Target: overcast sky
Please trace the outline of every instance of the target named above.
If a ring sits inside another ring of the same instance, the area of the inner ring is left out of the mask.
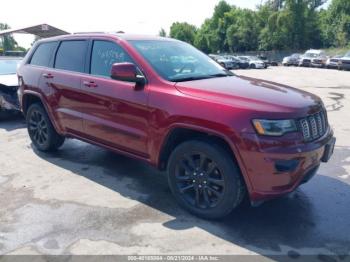
[[[16,1],[1,1],[1,13],[0,22],[7,22],[12,28],[16,28],[45,23],[49,24],[69,32],[94,31],[117,31],[122,30],[128,33],[157,34],[162,26],[168,33],[171,24],[176,21],[183,22],[185,21],[200,27],[204,20],[212,15],[214,7],[220,0],[31,0],[18,0]],[[256,5],[260,4],[261,0],[228,0],[229,4],[234,4],[241,7],[254,9]],[[16,34],[15,37],[19,44],[28,47],[32,41],[31,37],[26,37]]]

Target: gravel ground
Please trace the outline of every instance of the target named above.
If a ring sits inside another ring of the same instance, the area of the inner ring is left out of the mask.
[[[260,78],[294,86],[317,94],[323,98],[328,110],[330,122],[338,139],[334,155],[330,162],[322,165],[316,177],[289,196],[269,202],[257,208],[244,206],[222,221],[208,222],[190,215],[177,206],[167,186],[165,175],[143,163],[76,140],[68,140],[57,154],[44,154],[34,150],[28,136],[22,118],[15,118],[0,122],[0,254],[208,254],[261,254],[268,258],[275,254],[283,254],[295,259],[301,254],[313,254],[325,259],[330,255],[338,255],[338,259],[345,259],[350,253],[350,109],[350,73],[324,69],[271,67],[265,70],[236,70],[236,74]]]

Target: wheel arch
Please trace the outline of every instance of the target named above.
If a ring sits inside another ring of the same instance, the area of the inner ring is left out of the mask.
[[[32,104],[37,103],[41,104],[45,110],[51,122],[57,133],[62,133],[61,130],[57,124],[51,110],[50,109],[45,102],[43,96],[39,93],[31,91],[26,91],[23,95],[21,99],[21,109],[25,118],[26,118],[27,112],[29,108]]]
[[[186,141],[193,140],[199,140],[207,142],[209,141],[213,143],[217,144],[222,147],[225,151],[231,155],[233,160],[237,165],[240,170],[242,176],[246,187],[248,191],[251,191],[251,184],[245,170],[237,148],[229,138],[222,134],[215,131],[204,128],[195,127],[184,125],[179,125],[171,128],[163,140],[158,158],[157,167],[162,171],[166,170],[171,152],[180,144]]]

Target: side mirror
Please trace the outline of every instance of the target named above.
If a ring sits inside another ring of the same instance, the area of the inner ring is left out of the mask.
[[[115,63],[112,65],[111,72],[111,78],[117,80],[129,82],[133,82],[137,84],[141,85],[145,84],[145,80],[144,76],[138,74],[137,70],[138,71],[136,66],[132,63],[125,62],[123,63]]]

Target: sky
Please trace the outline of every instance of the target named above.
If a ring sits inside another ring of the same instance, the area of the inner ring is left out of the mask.
[[[149,34],[156,35],[162,27],[168,32],[171,25],[175,21],[191,23],[199,27],[204,21],[212,15],[215,6],[220,0],[17,0],[15,6],[13,1],[2,1],[1,6],[1,11],[0,22],[7,23],[13,28],[17,28],[46,23],[69,32],[106,31],[122,31],[129,33]],[[228,3],[241,7],[254,9],[262,0],[227,0]],[[15,38],[20,45],[28,48],[33,40],[33,36],[15,34]]]
[[[17,28],[46,23],[64,30],[70,32],[103,31],[117,31],[121,30],[127,33],[135,33],[156,35],[162,27],[168,32],[171,25],[174,21],[187,22],[199,26],[204,22],[204,20],[212,15],[213,9],[220,0],[114,0],[17,0],[15,5],[21,8],[15,8],[13,1],[2,1],[1,6],[1,10],[8,10],[5,12],[1,11],[0,22],[7,23],[13,28]],[[234,4],[241,7],[253,9],[262,0],[228,0],[229,4]],[[15,34],[15,38],[20,45],[28,48],[33,40],[32,36],[19,34]]]

